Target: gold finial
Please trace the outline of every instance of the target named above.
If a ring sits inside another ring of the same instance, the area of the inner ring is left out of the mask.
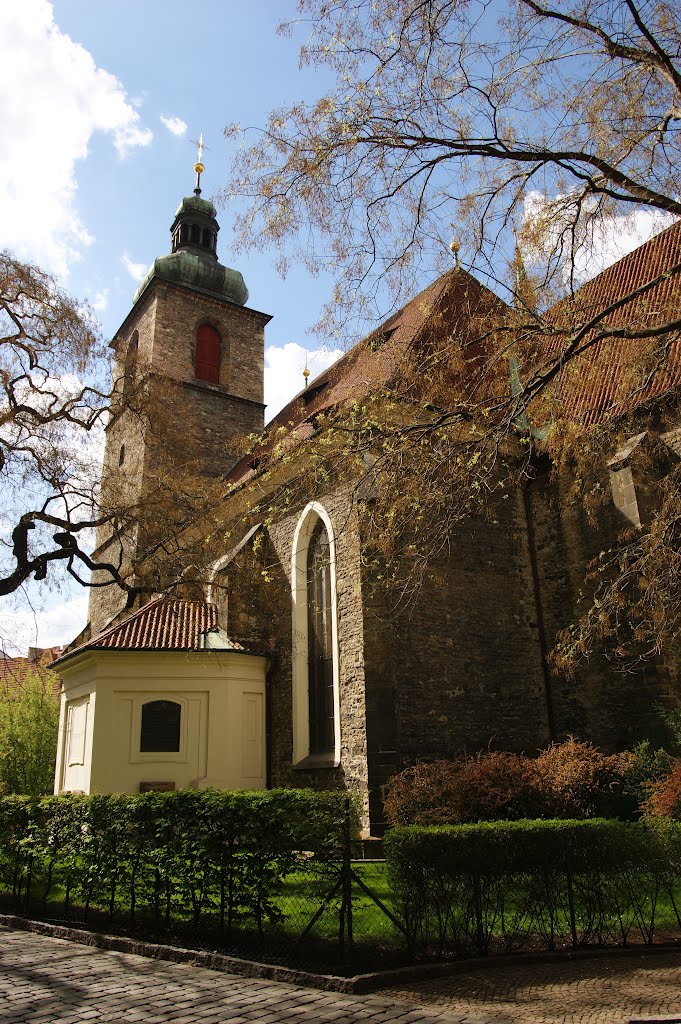
[[[197,175],[196,186],[194,191],[197,196],[201,194],[200,182],[201,174],[205,169],[202,159],[204,148],[203,137],[201,132],[197,144],[197,160],[194,166],[194,170]]]
[[[310,371],[307,365],[307,360],[306,363],[305,367],[303,371],[303,375],[305,383],[304,385],[306,389],[308,385],[308,380],[310,376]]]

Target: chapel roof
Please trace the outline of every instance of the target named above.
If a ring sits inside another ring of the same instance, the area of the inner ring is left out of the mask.
[[[152,600],[116,624],[106,629],[92,639],[72,649],[53,663],[57,665],[77,654],[95,650],[112,650],[133,652],[174,651],[192,652],[209,650],[248,653],[254,653],[236,641],[229,639],[219,627],[217,607],[209,602],[161,596]]]

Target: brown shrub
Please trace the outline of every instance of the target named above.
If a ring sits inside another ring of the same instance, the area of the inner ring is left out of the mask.
[[[393,777],[386,786],[384,805],[387,820],[392,824],[452,824],[482,820],[516,819],[537,816],[542,812],[534,762],[524,756],[506,752],[493,752],[454,760],[442,760],[429,764],[418,764]]]
[[[668,775],[650,786],[650,794],[643,805],[644,813],[651,816],[663,816],[681,820],[681,761],[675,761],[671,767]]]
[[[569,737],[565,742],[552,744],[536,758],[535,763],[546,816],[562,818],[585,818],[602,815],[610,816],[620,797],[623,784],[623,764],[617,755],[609,757],[603,754],[593,744]]]

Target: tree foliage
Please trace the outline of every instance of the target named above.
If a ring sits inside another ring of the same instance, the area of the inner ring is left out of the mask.
[[[6,678],[0,686],[0,785],[2,792],[35,796],[51,793],[53,788],[59,717],[59,696],[56,676],[47,669],[38,668],[20,676]]]
[[[228,192],[249,202],[237,221],[244,246],[277,247],[282,270],[294,259],[314,270],[333,268],[336,286],[317,329],[351,337],[381,310],[396,309],[427,273],[454,268],[447,280],[466,318],[430,320],[428,344],[413,349],[385,388],[357,399],[315,425],[324,431],[317,465],[355,460],[362,517],[381,561],[402,567],[379,570],[405,596],[431,553],[446,545],[455,525],[470,514],[495,514],[496,502],[535,476],[538,458],[548,452],[555,470],[574,482],[565,496],[596,516],[604,501],[603,477],[610,459],[628,436],[645,428],[634,417],[651,397],[674,393],[681,322],[681,260],[671,257],[611,295],[580,285],[616,257],[619,236],[647,237],[681,215],[681,25],[676,8],[666,2],[639,8],[634,0],[513,0],[498,4],[469,0],[299,0],[300,21],[311,28],[300,61],[330,71],[334,83],[323,97],[273,111],[264,128],[236,157]],[[653,513],[596,564],[587,588],[594,598],[560,639],[553,662],[571,672],[598,644],[627,668],[674,645],[681,627],[679,594],[678,467],[667,473]],[[576,393],[598,393],[605,374],[612,388],[606,416],[589,418],[571,399]],[[464,268],[485,282],[506,301],[472,296]]]

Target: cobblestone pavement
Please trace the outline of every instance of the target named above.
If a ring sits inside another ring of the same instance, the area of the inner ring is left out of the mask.
[[[391,997],[353,996],[325,992],[264,980],[244,978],[196,967],[153,960],[131,954],[100,950],[59,939],[0,928],[0,1023],[7,1024],[96,1024],[103,1021],[124,1024],[253,1024],[278,1024],[282,1022],[326,1024],[454,1024],[455,1019],[438,1007],[423,1010]]]
[[[381,996],[402,998],[445,1010],[461,1021],[483,1021],[494,1024],[618,1024],[640,1018],[676,1017],[681,1022],[681,951],[669,953],[658,953],[507,966],[495,966],[459,971],[447,977],[425,980],[383,990]]]

